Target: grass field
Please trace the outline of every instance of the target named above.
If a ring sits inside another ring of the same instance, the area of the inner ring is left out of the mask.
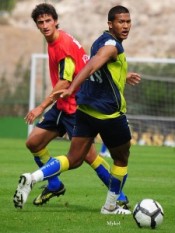
[[[41,192],[39,188],[43,183],[35,185],[30,195],[26,204],[22,210],[15,209],[12,201],[14,192],[16,188],[20,173],[29,172],[35,170],[36,166],[33,161],[32,157],[25,147],[25,141],[21,139],[1,139],[0,146],[0,168],[1,172],[0,205],[0,232],[5,233],[60,233],[58,232],[71,233],[111,233],[115,232],[122,233],[135,233],[140,232],[147,233],[151,231],[163,233],[170,233],[175,232],[175,149],[164,147],[145,147],[133,146],[131,150],[131,154],[129,166],[129,176],[124,190],[129,198],[132,208],[140,200],[144,198],[152,198],[158,201],[163,207],[165,216],[163,224],[158,228],[154,230],[148,229],[139,229],[131,216],[105,216],[100,214],[101,207],[104,203],[106,197],[107,189],[97,177],[94,171],[88,165],[84,164],[78,169],[66,172],[61,175],[62,180],[66,186],[67,190],[64,196],[58,198],[54,198],[48,203],[38,208],[32,204],[33,198]],[[53,155],[62,154],[66,152],[69,146],[69,142],[65,141],[53,141],[49,146],[50,150]],[[97,144],[98,151],[101,144]],[[110,158],[106,159],[111,162]]]

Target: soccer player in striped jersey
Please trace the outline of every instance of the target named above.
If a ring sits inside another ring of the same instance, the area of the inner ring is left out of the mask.
[[[72,96],[82,84],[77,96],[78,109],[75,116],[75,125],[72,136],[70,149],[67,156],[59,156],[52,159],[49,154],[46,159],[42,160],[42,154],[36,153],[35,157],[45,165],[32,174],[28,173],[21,175],[17,189],[14,196],[14,201],[15,207],[23,207],[34,183],[47,179],[51,182],[51,179],[56,179],[58,174],[64,171],[78,167],[82,164],[84,160],[89,163],[108,188],[108,192],[105,205],[101,208],[101,213],[106,214],[131,214],[130,211],[120,207],[115,201],[119,197],[127,177],[127,169],[131,136],[127,121],[125,114],[126,110],[126,104],[124,96],[124,88],[127,76],[127,65],[122,44],[122,41],[127,38],[130,29],[131,23],[130,15],[128,9],[122,6],[116,6],[109,11],[108,19],[109,31],[105,31],[94,43],[91,50],[91,59],[86,65],[76,76],[73,80],[68,80],[66,86],[62,85],[58,88],[59,81],[53,89],[52,94],[42,104],[37,114],[35,110],[28,113],[26,117],[27,122],[31,123],[37,116],[41,114],[46,107],[56,98],[60,101],[66,100]],[[113,162],[110,172],[107,168],[106,163],[101,157],[95,155],[93,146],[94,140],[98,133],[99,133],[103,141],[108,148],[110,152]],[[54,18],[52,19],[51,14],[46,12],[38,16],[36,22],[38,27],[45,36],[50,40],[50,29],[52,24],[58,21]],[[134,73],[130,75],[129,83],[132,84],[139,82],[140,78],[139,74]],[[58,35],[53,39],[59,39]],[[56,43],[52,41],[47,41],[50,43]],[[62,88],[65,90],[60,90]]]

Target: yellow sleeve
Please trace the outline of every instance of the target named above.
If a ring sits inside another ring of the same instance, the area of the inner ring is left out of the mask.
[[[68,57],[64,58],[64,59],[60,61],[58,69],[59,73],[60,80],[61,79],[62,79],[72,82],[74,71],[75,73],[75,64],[72,58]]]

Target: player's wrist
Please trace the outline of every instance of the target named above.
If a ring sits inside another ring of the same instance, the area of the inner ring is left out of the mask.
[[[50,103],[53,104],[55,101],[53,97],[53,96],[50,95],[49,98]]]
[[[39,106],[42,110],[43,111],[44,111],[46,107],[45,108],[44,104],[40,104]]]
[[[55,102],[55,100],[51,97],[49,95],[49,99],[48,97],[47,100],[40,104],[40,108],[41,107],[43,111],[49,106]]]

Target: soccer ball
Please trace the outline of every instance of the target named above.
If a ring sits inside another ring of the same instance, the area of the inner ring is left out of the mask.
[[[163,221],[164,216],[164,212],[162,206],[156,201],[152,199],[143,199],[143,200],[136,204],[133,211],[133,217],[140,228],[144,227],[148,227],[153,229],[160,225]]]

